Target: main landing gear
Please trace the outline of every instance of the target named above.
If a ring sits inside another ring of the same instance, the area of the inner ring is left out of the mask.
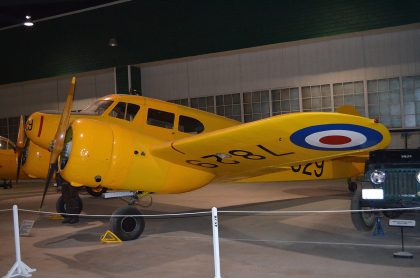
[[[57,199],[56,204],[56,211],[61,214],[62,213],[68,213],[68,211],[65,204],[63,196],[61,196]],[[79,196],[77,200],[78,204],[78,208],[77,211],[72,212],[75,214],[80,214],[83,209],[83,203],[80,197]],[[63,214],[62,216],[64,216]]]
[[[102,196],[102,193],[106,193],[107,192],[107,188],[105,187],[99,186],[94,188],[90,187],[86,187],[86,190],[90,195],[94,197],[98,197]]]
[[[138,238],[143,232],[145,227],[145,223],[144,218],[141,213],[134,205],[139,205],[139,201],[144,197],[150,194],[146,192],[111,192],[103,195],[106,198],[113,197],[113,195],[116,197],[129,197],[128,201],[127,199],[122,199],[128,203],[127,206],[119,208],[114,211],[113,215],[110,220],[110,227],[112,232],[118,236],[121,240],[125,241],[134,240]]]
[[[5,189],[12,188],[12,181],[10,180],[3,180],[3,184],[0,185],[1,186]]]
[[[145,222],[143,217],[141,217],[141,212],[136,208],[130,205],[122,207],[114,211],[113,215],[110,220],[110,227],[112,232],[118,236],[121,240],[125,241],[137,239],[143,232],[145,227]]]
[[[144,218],[141,213],[134,205],[138,204],[140,199],[150,194],[140,192],[141,194],[139,197],[137,192],[124,192],[115,191],[109,192],[103,195],[105,199],[112,198],[118,198],[129,197],[129,200],[124,200],[128,202],[128,206],[121,207],[115,210],[112,215],[110,219],[110,228],[113,233],[118,236],[121,240],[125,241],[134,240],[140,237],[143,232],[145,227],[145,223]],[[66,206],[64,200],[61,195],[56,202],[56,211],[59,213],[66,213],[67,211]],[[83,203],[80,197],[78,197],[78,212],[72,212],[79,215],[83,208]]]

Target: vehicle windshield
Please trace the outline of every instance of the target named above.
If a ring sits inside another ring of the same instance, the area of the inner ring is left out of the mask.
[[[94,103],[90,105],[84,109],[80,111],[80,113],[85,114],[102,115],[104,112],[113,102],[112,100],[99,100]]]

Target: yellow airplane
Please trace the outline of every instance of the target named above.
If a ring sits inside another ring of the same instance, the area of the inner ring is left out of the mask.
[[[10,140],[4,137],[0,136],[0,180],[3,180],[3,187],[5,188],[9,187],[10,189],[12,185],[12,179],[16,179],[16,183],[19,178],[29,178],[23,173],[21,173],[19,168],[20,164],[18,161],[20,161],[23,148],[24,148],[24,133],[23,128],[24,120],[22,115],[20,118],[20,127],[16,144],[15,144]]]
[[[12,179],[16,178],[16,155],[15,151],[16,147],[14,143],[8,139],[0,136],[0,180],[3,180],[3,188],[12,187]]]
[[[117,94],[103,97],[81,112],[70,115],[75,83],[74,77],[62,115],[43,112],[36,112],[29,117],[26,124],[26,133],[31,142],[46,150],[51,149],[49,172],[43,199],[57,163],[59,175],[75,187],[86,186],[94,188],[106,187],[115,190],[122,190],[145,194],[158,193],[178,193],[191,191],[204,186],[213,181],[280,181],[330,179],[354,177],[362,175],[365,156],[367,152],[386,147],[390,141],[389,131],[377,121],[354,115],[332,112],[310,112],[285,114],[249,123],[242,123],[213,114],[187,107],[145,97]],[[144,229],[144,219],[140,217],[111,217],[111,230],[124,241],[138,238]],[[141,215],[140,211],[131,206],[115,210],[115,215]]]

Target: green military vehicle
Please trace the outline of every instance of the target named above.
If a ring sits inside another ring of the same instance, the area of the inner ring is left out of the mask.
[[[392,209],[420,207],[420,149],[388,149],[371,152],[365,166],[365,172],[364,181],[361,182],[362,187],[355,192],[351,204],[351,210],[363,210],[358,212],[351,212],[351,218],[355,228],[361,231],[369,231],[373,229],[375,225],[375,217],[380,215],[378,212],[362,211],[370,209]],[[387,218],[397,218],[406,210],[388,210],[382,212]]]

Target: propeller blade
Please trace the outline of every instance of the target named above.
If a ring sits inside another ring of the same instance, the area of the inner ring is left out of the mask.
[[[24,127],[24,118],[22,114],[20,117],[20,122],[19,127],[17,140],[16,145],[17,165],[17,170],[16,183],[18,183],[19,178],[23,152],[24,146],[25,148],[25,143],[26,139]]]
[[[46,182],[44,189],[44,190],[40,206],[39,210],[40,209],[41,211],[44,201],[45,197],[49,187],[51,180],[51,179],[57,168],[57,165],[55,164],[50,164],[49,167],[48,174]]]
[[[46,194],[52,178],[54,174],[57,170],[57,164],[58,158],[64,146],[65,135],[69,125],[70,119],[71,110],[73,102],[76,82],[76,77],[72,77],[71,83],[68,95],[66,101],[55,136],[51,144],[50,166],[49,167],[48,174],[41,203],[40,208],[41,209],[43,205]]]
[[[25,137],[24,122],[24,118],[22,114],[20,117],[20,120],[18,134],[16,145],[17,148],[21,150],[25,147]]]
[[[73,102],[76,80],[75,76],[72,79],[70,88],[60,121],[54,140],[50,158],[50,164],[56,164],[59,155],[63,149],[64,145],[65,135],[69,125],[71,110]]]
[[[19,179],[21,166],[22,162],[22,153],[21,153],[17,155],[17,168],[16,183],[18,183]]]

